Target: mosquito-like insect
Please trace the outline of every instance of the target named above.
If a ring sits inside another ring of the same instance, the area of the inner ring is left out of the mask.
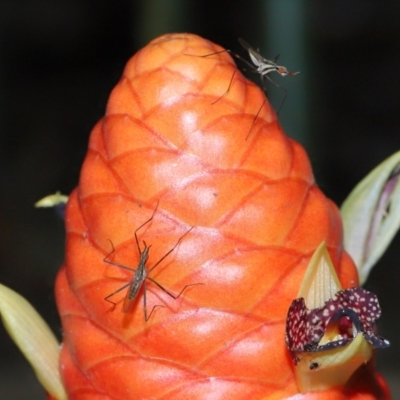
[[[111,240],[112,250],[102,261],[126,270],[133,271],[134,273],[132,280],[104,298],[107,301],[116,306],[116,303],[109,299],[116,294],[128,287],[128,289],[123,302],[122,311],[127,314],[132,308],[140,290],[143,286],[143,300],[145,321],[148,321],[156,307],[164,307],[161,305],[154,305],[149,315],[147,313],[146,286],[146,278],[153,283],[175,300],[179,298],[186,288],[190,286],[201,285],[202,283],[191,284],[184,286],[178,295],[174,295],[155,280],[148,275],[153,270],[177,247],[182,240],[193,228],[192,226],[183,236],[181,236],[174,246],[157,261],[149,270],[146,265],[149,257],[149,251],[152,245],[147,245],[145,241],[143,240],[144,247],[142,251],[137,234],[139,230],[152,221],[158,206],[158,203],[151,217],[136,229],[134,234],[139,256],[139,261],[136,269],[111,261],[107,258],[116,251]]]
[[[272,72],[276,72],[282,76],[292,76],[297,75],[300,71],[293,72],[289,72],[286,67],[277,65],[276,62],[279,56],[272,60],[265,59],[260,53],[252,48],[251,45],[241,38],[238,38],[240,44],[247,50],[252,61],[253,65],[248,62],[249,61],[243,60],[240,56],[233,54],[233,55],[241,59],[254,69],[254,66],[256,67],[256,72],[260,74],[262,81],[264,77],[265,77],[273,83],[279,87],[268,75],[268,74]]]
[[[275,64],[279,56],[275,57],[275,59],[271,60],[265,58],[249,44],[241,38],[238,38],[239,42],[249,54],[252,63],[228,49],[223,50],[209,54],[200,56],[198,57],[206,57],[224,52],[228,52],[241,61],[248,65],[251,71],[259,74],[262,82],[263,90],[267,93],[265,82],[265,78],[277,87],[285,92],[285,96],[277,112],[278,116],[287,96],[287,90],[275,82],[269,75],[270,73],[275,72],[282,76],[292,76],[297,75],[300,71],[293,72],[289,72],[286,67]],[[213,102],[214,104],[228,93],[232,84],[237,69],[235,69],[230,80],[228,87],[225,93],[221,95],[218,99]],[[245,139],[247,139],[256,119],[265,103],[265,100],[264,100],[254,118],[248,134]]]

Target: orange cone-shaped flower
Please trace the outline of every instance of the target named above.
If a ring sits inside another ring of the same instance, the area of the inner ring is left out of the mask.
[[[227,93],[235,66],[227,52],[197,58],[223,49],[218,46],[191,34],[173,34],[158,38],[136,54],[127,64],[121,80],[111,94],[105,116],[93,129],[78,188],[70,195],[66,216],[66,261],[57,278],[56,293],[63,326],[63,340],[60,369],[70,399],[99,400],[124,399],[190,400],[203,399],[368,399],[388,398],[384,384],[369,363],[354,375],[350,388],[335,388],[324,392],[299,394],[293,370],[294,365],[285,344],[285,321],[290,304],[296,297],[308,263],[317,247],[324,240],[343,288],[358,286],[358,277],[353,263],[342,247],[342,226],[337,208],[316,186],[307,156],[301,146],[285,136],[261,89],[247,80],[237,70]],[[132,280],[134,272],[115,265],[138,269],[139,253],[135,233],[142,253],[148,249],[147,271],[173,249],[149,274],[135,297],[124,301],[128,288],[115,292]],[[148,321],[144,316],[143,306],[147,311]]]

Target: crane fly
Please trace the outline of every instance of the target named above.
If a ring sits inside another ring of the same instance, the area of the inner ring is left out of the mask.
[[[249,67],[251,71],[259,74],[260,76],[264,92],[267,92],[265,83],[265,79],[267,79],[277,87],[285,92],[284,98],[277,112],[278,116],[288,94],[287,90],[275,82],[269,75],[270,73],[275,72],[282,76],[292,76],[297,75],[300,71],[292,72],[288,71],[286,67],[275,64],[279,56],[275,57],[275,59],[271,60],[265,58],[249,44],[241,38],[238,38],[239,42],[248,53],[251,60],[251,63],[239,55],[228,49],[221,50],[210,54],[197,56],[200,57],[208,57],[212,55],[228,52],[238,59],[245,63]],[[228,87],[225,93],[224,93],[211,104],[214,104],[228,93],[231,87],[237,69],[235,69],[230,80]],[[257,112],[253,120],[249,131],[246,137],[246,141],[253,126],[266,101],[264,100]]]
[[[151,245],[147,245],[143,239],[143,244],[144,248],[142,250],[138,237],[138,231],[153,220],[158,204],[153,212],[152,216],[135,230],[134,235],[139,257],[138,265],[136,269],[111,261],[108,258],[116,251],[111,240],[112,250],[103,260],[105,262],[111,265],[133,272],[134,274],[130,282],[127,283],[112,293],[107,296],[103,299],[113,304],[115,309],[116,303],[109,299],[126,288],[128,289],[123,301],[122,312],[127,313],[131,311],[140,290],[143,286],[143,300],[145,321],[148,321],[156,307],[164,307],[161,305],[154,305],[149,315],[147,312],[146,285],[146,278],[161,289],[167,294],[174,299],[178,299],[187,287],[191,286],[200,285],[200,283],[185,285],[178,295],[174,295],[154,279],[149,276],[149,273],[157,267],[168,255],[172,253],[182,240],[193,228],[192,227],[178,239],[175,245],[156,262],[153,266],[148,269],[147,266]]]

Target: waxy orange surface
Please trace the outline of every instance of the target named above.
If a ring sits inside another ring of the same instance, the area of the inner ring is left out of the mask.
[[[254,120],[265,98],[262,90],[236,71],[229,92],[225,94],[236,66],[227,52],[203,58],[194,56],[214,53],[222,48],[195,35],[173,34],[158,38],[136,54],[128,63],[120,81],[111,94],[105,116],[93,129],[78,188],[71,194],[66,215],[67,242],[65,263],[58,276],[56,289],[64,336],[60,368],[70,399],[155,399],[159,400],[234,399],[372,399],[379,398],[379,385],[375,385],[374,371],[365,372],[370,383],[360,394],[345,394],[344,389],[315,394],[298,394],[291,361],[284,342],[285,319],[290,303],[296,296],[308,262],[314,250],[325,239],[344,288],[358,285],[355,266],[342,248],[342,226],[337,208],[316,186],[307,156],[301,146],[285,136],[270,105],[266,102]],[[143,317],[143,291],[139,295],[133,309],[128,315],[121,312],[125,290],[111,297],[117,304],[115,308],[103,299],[131,280],[132,272],[104,263],[103,259],[111,250],[110,239],[116,250],[109,259],[129,267],[137,268],[138,253],[134,237],[135,230],[151,216],[159,202],[153,221],[138,232],[139,240],[151,245],[148,267],[154,265],[191,226],[191,231],[150,276],[176,295],[187,284],[203,283],[187,288],[177,301],[147,280],[147,311],[158,305],[148,322]]]

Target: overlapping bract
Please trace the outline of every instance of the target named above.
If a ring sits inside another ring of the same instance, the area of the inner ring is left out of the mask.
[[[296,294],[306,266],[315,248],[325,240],[344,288],[357,285],[357,276],[353,263],[342,248],[342,228],[337,208],[315,185],[308,159],[302,147],[284,135],[273,111],[267,102],[254,121],[265,96],[260,89],[237,72],[228,93],[223,98],[235,67],[229,55],[224,53],[205,58],[186,56],[209,54],[222,48],[194,35],[177,34],[164,36],[153,41],[128,62],[122,78],[111,94],[105,116],[93,129],[78,188],[71,194],[66,215],[67,243],[65,263],[57,278],[57,300],[63,324],[64,340],[61,356],[61,369],[70,399],[205,399],[211,393],[217,398],[256,400],[289,398],[297,393],[292,362],[285,346],[285,322],[287,311]],[[103,298],[131,279],[129,272],[104,263],[103,259],[110,251],[110,239],[115,246],[115,262],[135,268],[138,258],[133,235],[136,228],[149,218],[158,201],[159,206],[152,222],[139,238],[151,246],[149,263],[157,262],[192,225],[192,230],[164,265],[154,272],[154,277],[168,289],[177,292],[186,285],[198,282],[204,285],[187,289],[177,301],[149,283],[147,297],[149,307],[161,303],[148,321],[144,321],[141,300],[128,315],[113,309]],[[337,390],[325,398],[351,398]],[[368,386],[363,399],[370,399],[376,389]],[[373,383],[373,369],[365,373]]]

